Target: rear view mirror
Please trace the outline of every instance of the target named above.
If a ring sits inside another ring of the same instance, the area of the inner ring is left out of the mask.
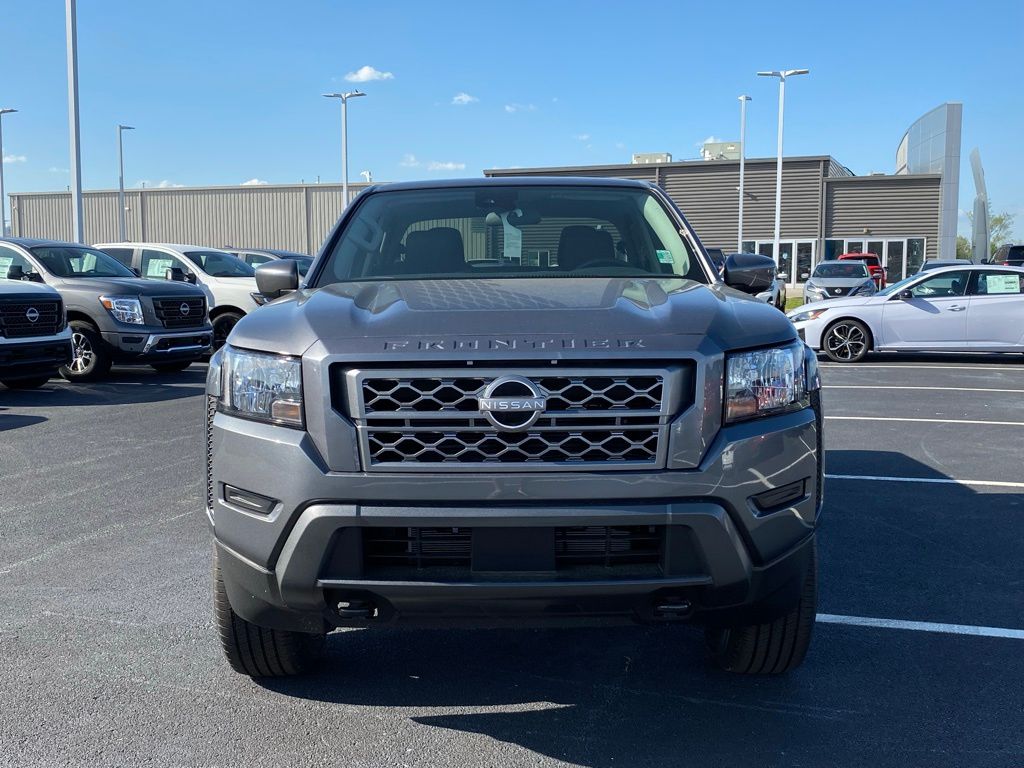
[[[256,267],[256,282],[260,294],[268,301],[274,300],[284,294],[298,289],[299,285],[298,263],[291,259],[279,259],[262,264]]]
[[[165,279],[170,281],[181,282],[187,282],[185,274],[183,269],[179,267],[169,267],[165,269]]]
[[[733,288],[751,294],[755,294],[770,289],[774,281],[777,268],[774,260],[770,257],[754,254],[735,253],[729,255],[726,259],[723,273],[724,283]]]

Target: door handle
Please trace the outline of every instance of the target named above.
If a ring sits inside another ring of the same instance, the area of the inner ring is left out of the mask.
[[[947,309],[952,312],[958,312],[963,311],[968,307],[960,305],[950,305]]]

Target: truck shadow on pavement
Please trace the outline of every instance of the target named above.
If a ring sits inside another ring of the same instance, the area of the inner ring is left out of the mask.
[[[113,405],[126,405],[151,402],[160,402],[193,397],[205,391],[206,366],[195,366],[180,373],[159,373],[146,368],[116,368],[104,379],[93,382],[72,383],[56,377],[37,390],[13,390],[0,387],[0,405],[10,408],[45,408],[66,406]],[[5,418],[0,414],[0,423]]]
[[[452,734],[426,737],[418,743],[436,745],[437,755],[409,755],[415,764],[444,762],[457,753],[462,765],[522,764],[523,756],[497,749],[489,740],[515,745],[546,757],[595,768],[622,766],[818,765],[1002,765],[1019,753],[1019,718],[995,715],[1019,711],[1019,690],[1005,670],[1019,665],[1019,641],[818,623],[805,666],[787,676],[758,678],[730,675],[705,666],[700,628],[684,626],[525,630],[351,630],[330,635],[326,664],[306,678],[259,681],[263,688],[292,697],[364,708],[402,708],[411,721]],[[829,481],[821,535],[822,592],[818,611],[888,618],[1019,626],[1013,606],[1019,604],[1020,523],[1002,535],[991,529],[991,511],[1024,506],[1024,495],[983,493],[958,485],[842,481]],[[829,472],[912,477],[947,479],[945,475],[900,453],[881,451],[833,451],[828,454]],[[468,740],[459,733],[488,737]],[[972,589],[950,589],[950,582]]]

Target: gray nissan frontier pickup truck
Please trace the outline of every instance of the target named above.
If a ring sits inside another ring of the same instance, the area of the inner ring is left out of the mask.
[[[257,284],[268,305],[241,320],[211,362],[207,387],[206,510],[215,541],[214,604],[221,643],[233,669],[252,676],[291,675],[311,668],[333,629],[407,624],[446,627],[629,622],[701,625],[712,664],[740,673],[777,674],[799,667],[810,643],[817,599],[816,526],[822,499],[822,417],[817,362],[782,312],[750,298],[774,280],[775,265],[762,255],[729,256],[720,279],[687,220],[657,185],[615,179],[507,178],[387,185],[366,189],[345,211],[302,283],[294,261],[276,260],[257,268]]]

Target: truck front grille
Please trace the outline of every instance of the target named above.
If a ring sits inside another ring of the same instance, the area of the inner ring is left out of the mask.
[[[594,468],[646,469],[663,465],[668,421],[692,400],[692,370],[680,365],[628,370],[596,367],[559,370],[520,368],[433,371],[351,370],[344,372],[345,406],[356,423],[366,470],[424,471],[439,468],[453,470],[477,468],[563,470]],[[521,397],[533,403],[524,411],[521,401],[509,412],[484,407],[480,399],[515,400]]]
[[[0,335],[9,338],[20,338],[53,335],[61,330],[63,322],[62,302],[58,299],[31,300],[24,298],[14,300],[0,301]]]
[[[165,328],[182,328],[202,326],[205,322],[206,312],[206,305],[204,297],[200,296],[190,297],[159,297],[153,298],[153,305],[156,316]]]

